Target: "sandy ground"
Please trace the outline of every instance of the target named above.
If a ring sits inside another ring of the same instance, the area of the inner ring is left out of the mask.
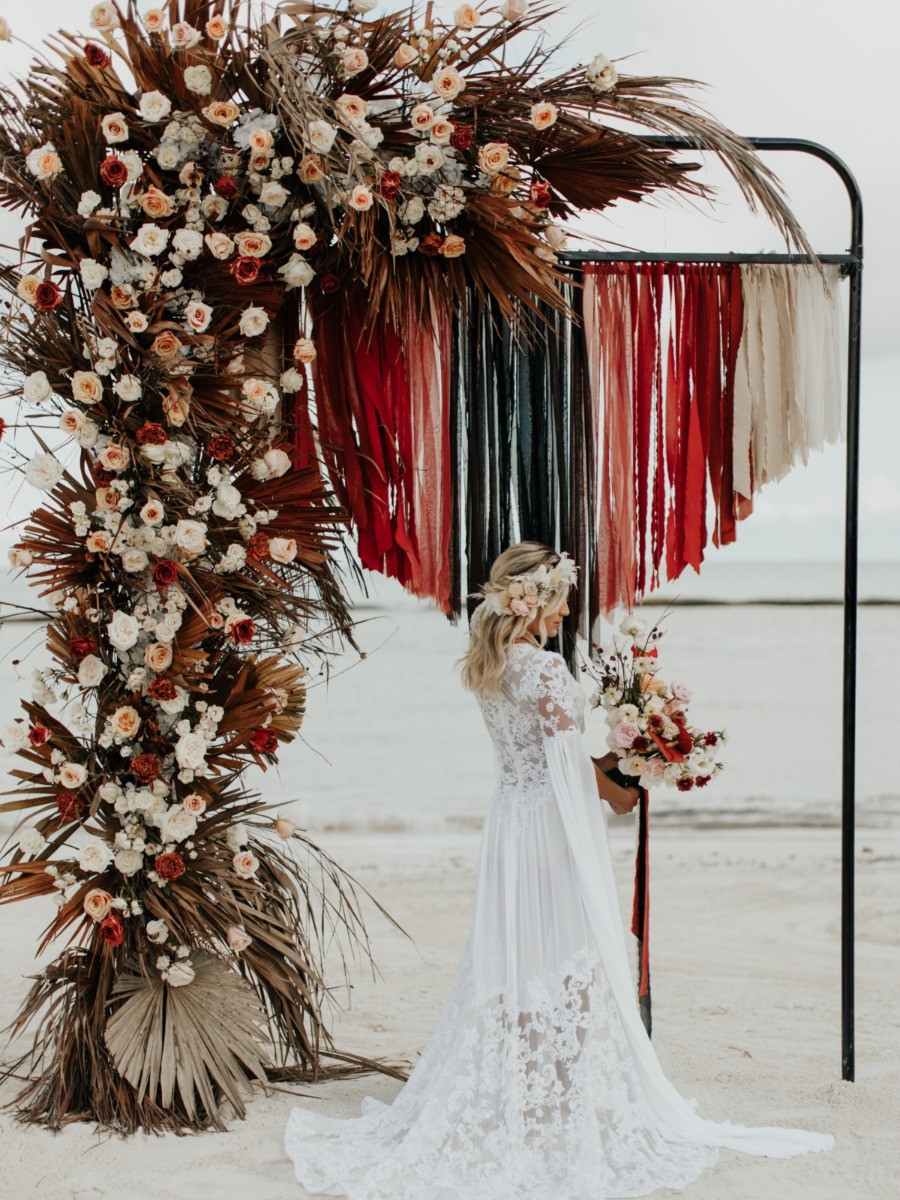
[[[900,1153],[900,895],[898,889],[900,785],[885,765],[882,673],[900,636],[900,608],[873,608],[860,612],[857,1083],[840,1082],[839,890],[840,610],[825,607],[747,608],[679,610],[670,621],[665,673],[694,687],[696,720],[729,727],[728,771],[694,808],[665,790],[654,800],[653,881],[654,1042],[671,1080],[709,1116],[752,1124],[794,1124],[835,1134],[835,1151],[786,1162],[745,1158],[729,1152],[684,1194],[703,1200],[897,1200]],[[393,597],[360,610],[368,660],[312,690],[304,738],[263,781],[267,796],[299,819],[317,841],[382,902],[411,937],[405,938],[369,904],[366,919],[381,978],[360,964],[353,977],[352,1001],[330,1021],[337,1047],[410,1064],[421,1051],[437,1021],[469,927],[475,861],[492,768],[490,747],[476,707],[452,674],[465,634],[422,606]],[[246,1119],[221,1136],[115,1139],[76,1125],[57,1135],[16,1125],[9,1113],[0,1115],[0,1200],[36,1196],[47,1200],[294,1200],[302,1196],[282,1149],[282,1130],[294,1099],[283,1092],[257,1093]],[[38,904],[0,910],[0,1026],[10,1021],[24,996],[38,934],[50,914]],[[302,1101],[335,1115],[356,1115],[366,1093],[391,1101],[402,1084],[374,1075],[308,1088]],[[6,686],[0,692],[0,725],[10,719],[35,659],[26,650],[41,639],[26,627],[0,629]],[[628,912],[634,825],[625,819],[611,823],[623,906]],[[591,750],[603,743],[599,724],[587,733]],[[23,655],[20,683],[8,660]]]

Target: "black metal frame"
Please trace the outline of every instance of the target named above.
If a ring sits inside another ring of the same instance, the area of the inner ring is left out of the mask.
[[[859,186],[845,163],[829,149],[817,143],[801,139],[750,136],[747,140],[759,151],[795,151],[819,158],[831,167],[845,185],[851,208],[851,242],[847,253],[817,255],[820,262],[841,264],[850,282],[848,331],[844,593],[842,761],[842,979],[842,1079],[855,1080],[854,1014],[855,820],[857,606],[858,596],[858,564],[859,419],[863,242],[863,209]],[[569,252],[562,256],[567,262],[604,261],[714,263],[809,263],[811,257],[801,254],[759,254],[725,253],[720,254],[631,252],[587,252]],[[641,139],[654,145],[677,150],[706,150],[702,142],[653,134]]]

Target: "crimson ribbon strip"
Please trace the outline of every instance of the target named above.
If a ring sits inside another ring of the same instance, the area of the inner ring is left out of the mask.
[[[639,944],[639,967],[638,990],[642,1018],[649,1034],[651,1030],[650,940],[650,910],[649,815],[649,795],[647,789],[640,787],[639,792],[638,827],[633,906],[631,929]]]

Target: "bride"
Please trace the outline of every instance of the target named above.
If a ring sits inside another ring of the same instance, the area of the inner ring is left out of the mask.
[[[365,1097],[359,1118],[332,1118],[298,1106],[289,1118],[284,1145],[307,1192],[365,1200],[589,1200],[644,1196],[658,1188],[681,1188],[716,1160],[720,1147],[781,1158],[832,1146],[830,1136],[790,1129],[750,1128],[702,1119],[664,1076],[638,1013],[617,901],[602,798],[618,812],[632,809],[638,792],[617,786],[594,764],[582,745],[584,694],[559,655],[543,649],[568,611],[567,596],[577,570],[571,560],[538,543],[525,542],[509,547],[495,561],[470,627],[469,649],[462,662],[464,685],[474,692],[495,748],[496,778],[482,833],[470,932],[445,1005],[432,1035],[392,1105]]]

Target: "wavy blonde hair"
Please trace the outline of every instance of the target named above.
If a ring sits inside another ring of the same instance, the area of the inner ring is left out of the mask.
[[[483,600],[473,614],[469,630],[470,639],[467,652],[459,661],[463,685],[469,690],[496,697],[500,694],[502,677],[514,642],[524,636],[541,648],[548,640],[546,617],[560,611],[567,599],[570,588],[564,585],[537,612],[539,623],[537,636],[526,628],[534,619],[534,612],[524,616],[501,615],[493,612]],[[477,595],[484,596],[504,590],[512,576],[526,574],[543,565],[553,568],[560,560],[560,555],[550,547],[538,542],[524,541],[510,546],[497,557],[492,565],[489,578]]]

